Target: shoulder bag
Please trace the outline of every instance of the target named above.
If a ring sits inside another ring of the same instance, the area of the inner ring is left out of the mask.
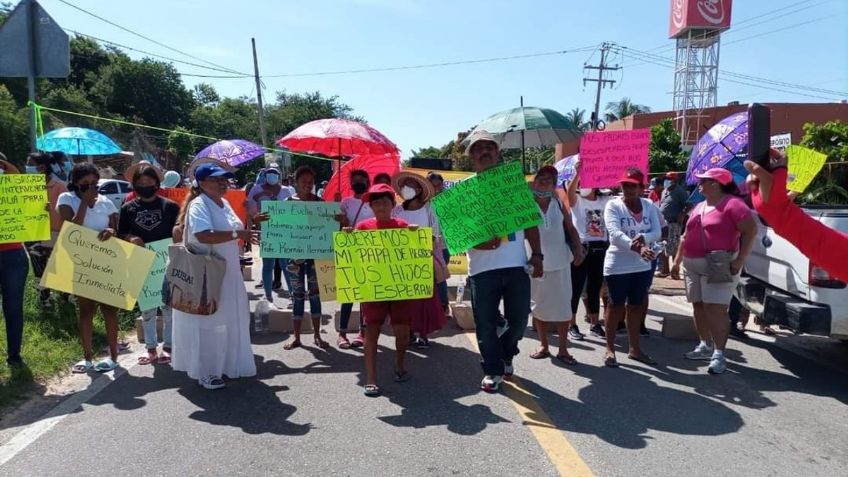
[[[731,269],[731,263],[734,257],[734,252],[730,251],[710,251],[707,246],[704,224],[704,220],[706,211],[706,202],[703,201],[701,211],[701,237],[704,249],[706,253],[707,269],[707,283],[728,283],[733,281],[733,275]]]

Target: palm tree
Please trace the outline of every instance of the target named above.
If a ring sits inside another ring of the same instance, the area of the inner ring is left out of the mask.
[[[609,102],[606,107],[605,121],[609,122],[619,120],[631,115],[641,113],[647,113],[651,111],[649,107],[633,103],[627,96],[616,102]]]
[[[574,108],[569,112],[564,115],[568,120],[572,122],[577,129],[584,131],[590,128],[591,124],[585,120],[585,116],[586,112],[584,109]]]

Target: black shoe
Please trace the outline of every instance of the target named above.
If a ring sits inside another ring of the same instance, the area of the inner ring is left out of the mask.
[[[745,331],[732,326],[731,325],[730,334],[730,335],[734,337],[739,339],[743,339],[743,340],[748,338],[748,336]]]
[[[593,325],[590,329],[590,333],[594,336],[602,338],[605,338],[606,334],[603,328],[600,324],[595,324],[597,325]]]
[[[7,363],[10,367],[17,368],[23,368],[25,367],[25,363],[21,357],[19,356],[15,356],[17,357],[10,357],[7,359]]]
[[[644,325],[640,327],[640,336],[645,337],[650,337],[650,334],[647,328]]]
[[[568,334],[569,338],[570,338],[575,341],[582,341],[586,338],[585,337],[580,331],[577,325],[572,325],[569,330]]]
[[[282,289],[282,285],[281,282],[273,282],[272,287],[273,290],[278,290]]]

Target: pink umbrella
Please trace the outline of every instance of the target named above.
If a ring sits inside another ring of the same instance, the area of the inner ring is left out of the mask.
[[[325,191],[337,190],[341,191],[342,198],[352,196],[353,192],[350,186],[349,179],[350,172],[357,169],[366,170],[372,183],[375,176],[381,173],[385,173],[391,176],[400,171],[400,157],[396,154],[379,154],[377,155],[360,155],[345,163],[341,168],[340,174],[336,166],[336,171],[328,182]],[[324,201],[333,202],[335,198],[333,193],[325,192]]]

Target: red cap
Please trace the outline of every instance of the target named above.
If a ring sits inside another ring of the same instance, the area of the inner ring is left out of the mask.
[[[627,171],[623,177],[619,181],[619,183],[630,183],[640,185],[644,185],[644,174],[640,170],[636,169],[632,169]]]
[[[668,172],[667,174],[666,172],[665,178],[668,179],[675,181],[679,179],[679,174],[676,172]]]
[[[362,196],[362,201],[367,203],[370,202],[370,199],[373,194],[387,194],[391,197],[393,202],[395,202],[395,191],[390,185],[386,184],[375,184],[370,187],[367,193]]]
[[[723,185],[727,185],[733,182],[733,177],[731,172],[725,169],[721,168],[712,168],[701,174],[696,174],[695,177],[699,179],[707,179],[714,180]]]

